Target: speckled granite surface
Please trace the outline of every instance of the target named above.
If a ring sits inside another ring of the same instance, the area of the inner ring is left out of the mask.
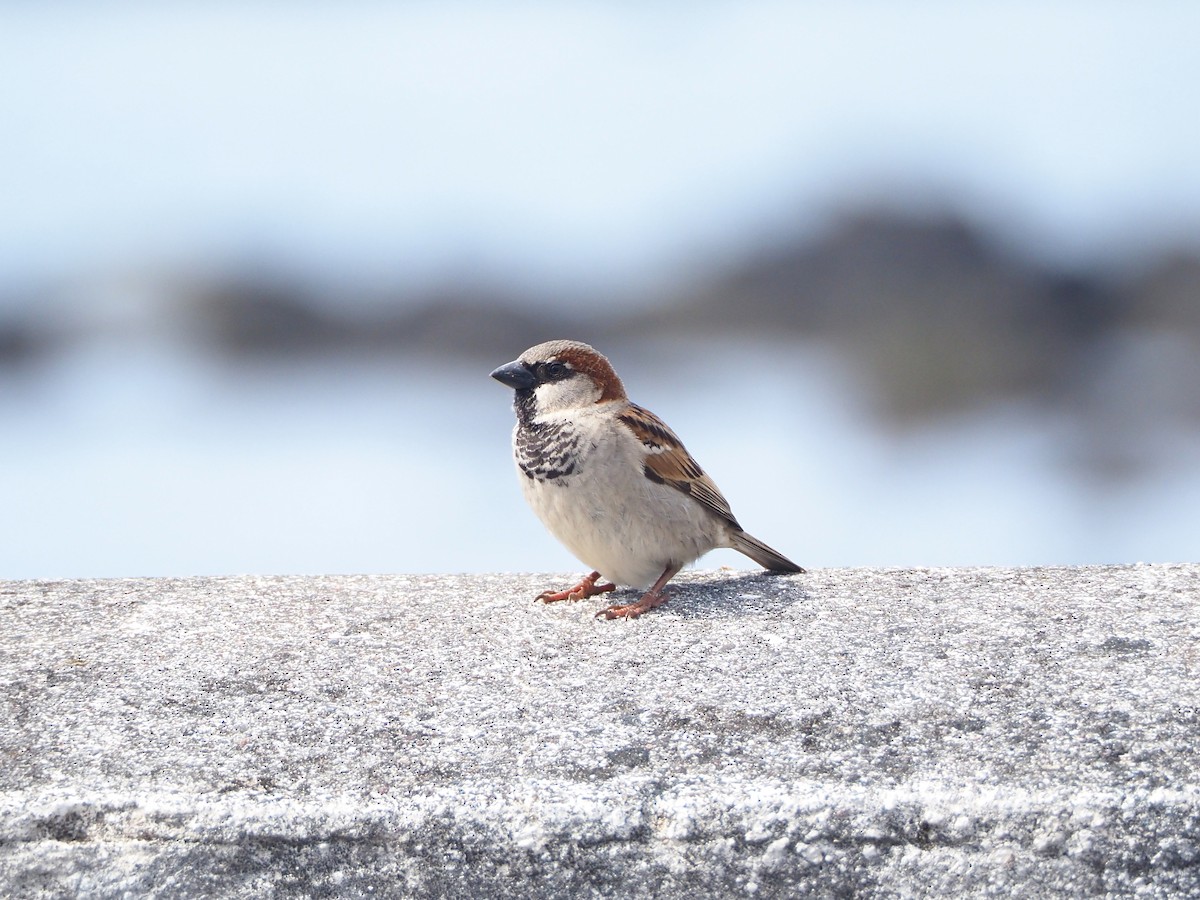
[[[255,577],[0,583],[0,894],[13,897],[628,896],[829,895],[1200,896],[1200,565],[1054,569],[825,570],[789,577],[698,571],[681,578],[668,605],[634,622],[593,620],[603,599],[544,607],[530,598],[572,576]]]

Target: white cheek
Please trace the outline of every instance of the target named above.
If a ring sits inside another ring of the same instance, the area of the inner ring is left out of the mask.
[[[600,397],[600,390],[589,377],[575,376],[562,381],[539,385],[535,390],[538,413],[546,413],[594,405]]]

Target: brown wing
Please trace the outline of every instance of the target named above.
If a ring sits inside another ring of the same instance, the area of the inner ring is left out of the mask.
[[[650,411],[631,403],[628,411],[619,415],[620,419],[649,450],[643,471],[646,477],[656,482],[666,484],[691,496],[705,507],[740,530],[740,526],[725,499],[715,484],[703,471],[670,428]]]

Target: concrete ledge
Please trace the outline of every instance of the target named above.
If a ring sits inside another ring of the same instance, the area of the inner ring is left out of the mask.
[[[594,621],[599,601],[545,607],[530,598],[571,576],[280,577],[0,583],[0,893],[7,897],[526,896],[920,895],[924,894],[1200,896],[1200,565],[1011,570],[827,570],[785,578],[725,572],[686,575],[666,607],[633,623]]]

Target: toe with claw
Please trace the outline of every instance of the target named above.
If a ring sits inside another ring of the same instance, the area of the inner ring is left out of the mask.
[[[600,575],[599,571],[594,571],[582,579],[579,584],[565,591],[544,591],[535,599],[547,604],[565,600],[576,601],[616,590],[616,585],[611,583],[597,584]]]
[[[667,599],[663,594],[651,591],[645,594],[641,599],[634,603],[625,605],[613,605],[601,610],[596,614],[597,619],[601,617],[609,620],[617,618],[632,619],[653,608],[663,605]]]
[[[676,564],[672,563],[667,566],[659,578],[637,602],[626,605],[612,605],[595,614],[597,618],[603,617],[608,620],[619,618],[632,619],[639,617],[642,613],[664,604],[667,599],[663,592],[666,584],[682,568],[682,564]]]

